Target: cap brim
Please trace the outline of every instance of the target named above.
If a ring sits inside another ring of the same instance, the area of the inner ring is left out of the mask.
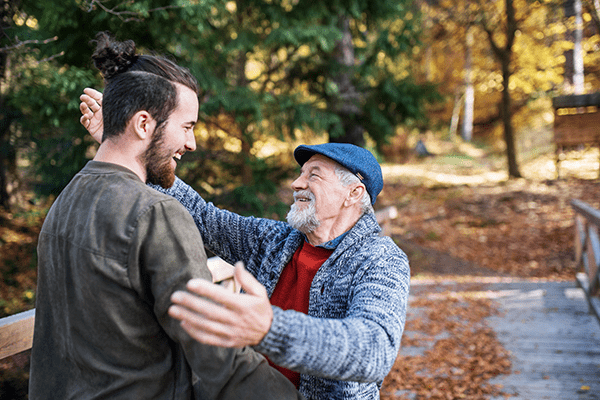
[[[300,166],[302,166],[315,154],[317,154],[317,152],[310,149],[304,148],[297,148],[294,152],[294,157]]]

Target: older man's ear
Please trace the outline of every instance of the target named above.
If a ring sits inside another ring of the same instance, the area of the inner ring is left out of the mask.
[[[365,186],[362,184],[357,184],[350,192],[347,197],[345,203],[346,206],[351,206],[357,203],[359,203],[363,195],[365,194],[366,190]]]

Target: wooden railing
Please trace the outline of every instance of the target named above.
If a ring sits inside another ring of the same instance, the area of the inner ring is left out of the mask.
[[[0,319],[0,359],[11,356],[31,348],[32,344],[35,313],[35,309],[23,312]]]
[[[8,357],[26,350],[29,350],[32,346],[34,322],[35,318],[35,309],[30,310],[0,319],[0,359]],[[218,257],[212,257],[208,259],[208,267],[211,272],[213,278],[213,282],[218,283],[230,289],[235,292],[239,292],[240,288],[235,282],[233,276],[234,267],[230,264]],[[398,214],[397,209],[392,206],[376,212],[377,220],[383,230],[381,235],[389,235],[391,232],[392,220],[396,218]]]
[[[590,307],[590,311],[595,314],[600,323],[600,240],[599,236],[600,222],[600,211],[592,207],[588,204],[582,201],[574,199],[570,202],[575,212],[575,259],[577,264],[583,271],[576,274],[576,278],[579,285],[585,292]]]
[[[0,319],[0,359],[28,350],[32,347],[34,323],[35,319],[35,308],[27,311],[6,317]],[[213,282],[221,284],[229,288],[234,291],[239,291],[235,284],[233,277],[233,271],[234,267],[218,257],[212,257],[207,260],[208,267],[213,277]]]

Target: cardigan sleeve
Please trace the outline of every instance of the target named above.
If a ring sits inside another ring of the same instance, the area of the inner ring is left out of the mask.
[[[390,371],[397,356],[405,323],[409,284],[409,272],[408,261],[404,253],[396,247],[387,249],[387,254],[378,254],[370,259],[360,273],[356,274],[353,279],[353,285],[346,315],[335,318],[324,318],[307,315],[293,311],[284,311],[275,307],[273,322],[270,330],[261,343],[255,346],[256,350],[268,356],[274,363],[301,373],[331,379],[364,382],[381,382]],[[325,290],[319,299],[312,299],[320,304],[315,307],[322,309],[326,307],[325,303],[336,303],[331,299],[335,292],[335,284],[331,289]]]
[[[167,190],[156,186],[152,187],[177,199],[187,210],[191,215],[197,228],[200,232],[206,248],[231,264],[241,260],[248,265],[249,257],[258,252],[261,244],[265,242],[265,235],[272,234],[282,228],[284,224],[280,222],[256,217],[245,217],[229,211],[218,208],[214,204],[207,202],[190,186],[177,177],[173,186]]]

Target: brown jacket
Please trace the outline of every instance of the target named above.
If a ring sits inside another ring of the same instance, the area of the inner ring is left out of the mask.
[[[78,173],[53,204],[42,227],[38,245],[38,281],[34,338],[32,351],[29,395],[31,399],[191,399],[296,399],[301,397],[290,382],[267,364],[264,358],[250,349],[235,350],[201,345],[190,338],[167,313],[170,295],[177,289],[183,289],[190,278],[211,279],[201,238],[190,215],[175,199],[148,187],[132,171],[114,164],[91,161]]]

